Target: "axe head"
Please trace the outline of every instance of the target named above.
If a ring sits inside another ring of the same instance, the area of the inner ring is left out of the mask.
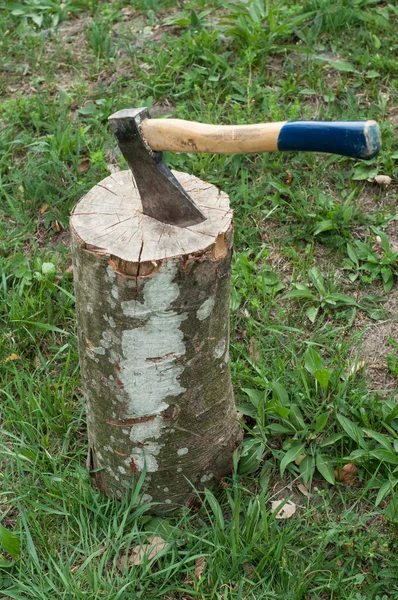
[[[149,111],[145,108],[120,110],[109,117],[110,127],[116,138],[119,146],[133,174],[134,180],[140,194],[144,214],[163,222],[181,227],[188,227],[204,221],[205,217],[171,172],[165,163],[161,152],[154,152],[147,144],[142,134],[140,125],[143,120],[150,118]]]

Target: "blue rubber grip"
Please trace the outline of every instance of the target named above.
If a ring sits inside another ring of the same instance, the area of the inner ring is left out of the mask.
[[[278,139],[278,151],[313,151],[337,154],[354,158],[370,159],[377,155],[381,146],[380,130],[378,124],[374,121],[337,121],[333,122],[321,121],[291,121],[282,126]]]

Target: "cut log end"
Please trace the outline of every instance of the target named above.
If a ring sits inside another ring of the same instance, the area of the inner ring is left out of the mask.
[[[134,486],[141,473],[145,470],[144,499],[157,503],[152,512],[164,512],[192,502],[196,497],[193,487],[198,490],[213,484],[231,471],[233,453],[241,437],[232,390],[228,357],[230,276],[233,235],[232,217],[227,196],[209,184],[186,174],[174,173],[207,218],[206,222],[184,229],[162,224],[142,213],[138,192],[132,186],[131,173],[126,171],[112,175],[93,188],[75,207],[71,220],[80,359],[86,407],[91,467],[95,468],[95,481],[102,492],[120,498]]]
[[[180,256],[187,256],[212,250],[219,255],[221,245],[227,233],[231,229],[232,217],[228,196],[210,184],[190,175],[174,171],[173,173],[207,218],[205,222],[186,228],[182,228],[163,223],[143,214],[139,193],[134,183],[131,171],[122,171],[108,177],[102,181],[83,197],[72,213],[71,226],[73,234],[87,250],[98,253],[104,253],[111,257],[117,270],[127,275],[150,274],[157,268],[156,262]]]

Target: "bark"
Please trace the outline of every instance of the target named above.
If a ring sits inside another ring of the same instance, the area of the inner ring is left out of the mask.
[[[231,472],[233,452],[241,440],[241,428],[237,420],[228,362],[230,281],[233,227],[227,198],[213,187],[193,177],[176,173],[200,208],[207,211],[207,221],[188,230],[161,224],[141,214],[138,195],[131,193],[131,176],[124,172],[108,178],[95,187],[75,208],[71,222],[80,360],[87,417],[90,465],[96,472],[96,484],[105,494],[121,498],[135,483],[145,468],[144,499],[158,503],[152,511],[159,513],[192,503],[197,497],[196,491],[211,486]]]

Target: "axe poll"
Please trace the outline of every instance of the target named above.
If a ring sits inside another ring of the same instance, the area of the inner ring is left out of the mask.
[[[310,151],[331,153],[361,159],[368,160],[376,156],[381,146],[379,125],[374,121],[300,121],[265,123],[244,125],[214,125],[176,119],[151,119],[147,108],[120,110],[109,117],[110,126],[117,139],[120,148],[133,174],[133,180],[140,194],[144,214],[163,222],[181,227],[189,227],[200,223],[206,219],[163,161],[162,151],[197,153],[237,154],[280,151]]]

